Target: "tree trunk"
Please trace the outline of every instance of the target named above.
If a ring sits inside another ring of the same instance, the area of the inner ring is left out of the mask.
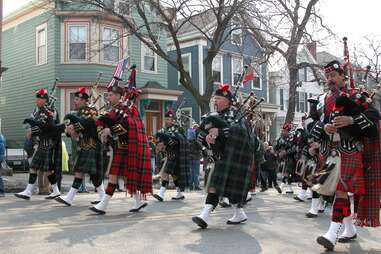
[[[298,79],[298,70],[296,67],[296,58],[295,60],[288,64],[289,74],[289,99],[287,112],[285,122],[292,123],[294,120],[295,113],[296,97],[296,91]]]

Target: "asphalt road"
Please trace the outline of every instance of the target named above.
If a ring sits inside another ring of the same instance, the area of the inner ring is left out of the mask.
[[[116,193],[110,203],[107,214],[103,216],[95,215],[88,210],[89,202],[93,200],[96,194],[78,194],[73,207],[64,207],[54,201],[46,201],[43,196],[35,196],[29,201],[20,200],[9,194],[4,198],[0,198],[0,253],[12,254],[17,253],[82,253],[140,253],[194,253],[211,254],[232,253],[236,254],[247,253],[325,253],[324,249],[315,243],[316,237],[327,230],[329,223],[329,211],[315,219],[308,219],[303,216],[309,207],[310,202],[298,203],[289,195],[279,195],[273,190],[256,195],[245,210],[249,218],[245,224],[233,226],[227,225],[226,221],[232,214],[232,208],[220,208],[212,213],[208,229],[202,230],[192,223],[191,217],[199,214],[205,195],[201,192],[186,193],[185,201],[169,201],[160,203],[148,197],[149,206],[142,212],[133,215],[127,211],[134,205],[132,199],[123,193]],[[381,228],[360,228],[357,242],[349,244],[337,244],[335,249],[337,253],[381,253]],[[173,192],[169,191],[167,197],[168,201]]]

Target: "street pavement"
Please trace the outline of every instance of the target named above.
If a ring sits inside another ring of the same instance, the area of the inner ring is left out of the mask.
[[[170,201],[170,197],[174,195],[174,191],[168,191],[165,202],[157,202],[149,195],[145,211],[135,214],[129,213],[133,203],[132,199],[124,193],[116,193],[110,203],[106,215],[95,215],[88,210],[89,204],[97,194],[78,194],[72,207],[66,207],[53,201],[46,201],[43,196],[34,195],[30,201],[19,200],[12,194],[7,194],[5,198],[0,198],[0,253],[8,254],[19,253],[57,253],[61,254],[72,253],[113,253],[156,253],[191,253],[214,254],[230,253],[235,254],[272,253],[325,253],[324,249],[316,244],[316,237],[327,230],[329,223],[329,211],[315,220],[303,217],[311,202],[300,203],[292,199],[292,195],[280,195],[272,189],[266,192],[257,194],[245,209],[249,219],[243,225],[227,226],[226,221],[232,214],[232,208],[218,208],[211,216],[208,229],[202,230],[192,223],[191,217],[199,214],[205,197],[204,192],[187,192],[185,201]],[[335,253],[381,253],[381,229],[360,228],[358,241],[348,244],[336,244]]]

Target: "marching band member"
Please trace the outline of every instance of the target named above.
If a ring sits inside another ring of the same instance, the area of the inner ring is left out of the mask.
[[[33,113],[31,119],[27,119],[23,122],[32,125],[26,129],[26,139],[36,139],[37,147],[33,155],[30,167],[29,181],[26,189],[22,192],[15,194],[15,196],[22,199],[29,200],[32,196],[35,183],[37,179],[37,171],[47,172],[49,181],[53,191],[46,199],[53,199],[61,195],[59,189],[57,182],[57,174],[61,169],[61,134],[64,129],[64,125],[58,125],[58,118],[57,113],[54,108],[48,108],[47,104],[49,101],[49,95],[47,89],[39,89],[36,93],[36,108]]]
[[[189,143],[186,137],[185,132],[182,128],[175,123],[175,114],[172,110],[168,110],[165,115],[165,126],[156,134],[157,142],[157,147],[163,151],[165,151],[166,156],[166,160],[163,171],[161,173],[161,186],[158,194],[152,195],[160,202],[164,201],[165,193],[169,183],[169,175],[172,176],[177,193],[175,197],[172,197],[172,200],[180,200],[184,199],[183,191],[191,185],[191,173],[190,171],[191,163],[189,155],[190,151]]]
[[[85,173],[89,174],[92,182],[98,193],[98,198],[92,203],[95,204],[100,202],[105,194],[103,183],[103,171],[100,164],[100,157],[101,153],[100,148],[100,143],[97,136],[96,120],[97,114],[97,110],[94,108],[89,106],[88,104],[90,97],[85,87],[81,87],[74,95],[74,104],[76,111],[69,114],[64,118],[69,121],[66,127],[66,133],[71,137],[74,142],[76,141],[77,151],[75,161],[73,168],[75,175],[72,186],[67,194],[64,196],[57,197],[55,200],[60,203],[70,206],[72,205],[75,196],[82,183]]]
[[[379,174],[380,170],[380,161],[364,161],[364,155],[369,153],[367,145],[364,141],[369,138],[374,140],[377,139],[377,144],[371,144],[375,147],[378,143],[379,150],[379,135],[378,122],[379,116],[378,111],[370,107],[363,98],[364,95],[352,90],[347,94],[345,90],[345,77],[343,69],[338,61],[333,61],[325,66],[325,71],[331,94],[326,96],[326,109],[329,113],[329,119],[322,122],[318,129],[322,135],[331,135],[331,144],[336,145],[340,156],[340,176],[336,189],[332,215],[330,226],[327,232],[323,235],[317,238],[317,242],[328,250],[333,250],[339,235],[340,230],[344,222],[345,230],[340,239],[345,242],[357,238],[356,230],[352,222],[352,218],[348,193],[355,193],[355,211],[362,226],[379,226],[379,212],[374,213],[374,203],[363,201],[366,191],[373,191],[372,188],[377,188],[375,183],[380,180],[368,179],[364,180],[364,164],[368,166],[367,170],[372,170],[374,174]],[[336,117],[333,113],[340,113]],[[375,156],[368,156],[368,159]],[[374,217],[377,213],[377,219]],[[377,156],[379,159],[379,152]]]
[[[150,157],[150,151],[146,134],[143,122],[140,118],[138,110],[133,102],[138,94],[135,88],[129,88],[126,90],[118,85],[118,82],[108,88],[108,100],[113,107],[104,116],[100,116],[96,123],[100,137],[102,143],[112,142],[113,154],[111,168],[109,172],[108,184],[102,200],[97,204],[89,209],[98,214],[105,214],[109,202],[115,191],[117,183],[118,176],[125,176],[125,185],[127,192],[131,194],[135,202],[134,206],[129,212],[138,212],[143,208],[147,206],[147,203],[142,201],[148,193],[152,193],[152,179]],[[128,99],[129,104],[125,104],[122,98],[125,94]]]
[[[233,95],[230,91],[228,85],[222,85],[215,93],[214,99],[217,113],[211,113],[205,117],[200,127],[199,139],[204,145],[212,147],[215,159],[215,164],[206,178],[206,188],[207,195],[204,207],[199,216],[192,217],[192,221],[201,228],[207,228],[209,215],[218,206],[219,197],[227,197],[235,210],[232,218],[228,219],[227,224],[239,224],[246,221],[247,217],[243,209],[251,183],[251,177],[254,155],[254,145],[253,138],[246,124],[246,119],[240,117],[236,109],[232,108]]]

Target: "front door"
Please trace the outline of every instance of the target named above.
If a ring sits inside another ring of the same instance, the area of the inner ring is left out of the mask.
[[[157,132],[162,126],[161,112],[146,112],[146,132],[148,136],[152,136],[156,134]]]

